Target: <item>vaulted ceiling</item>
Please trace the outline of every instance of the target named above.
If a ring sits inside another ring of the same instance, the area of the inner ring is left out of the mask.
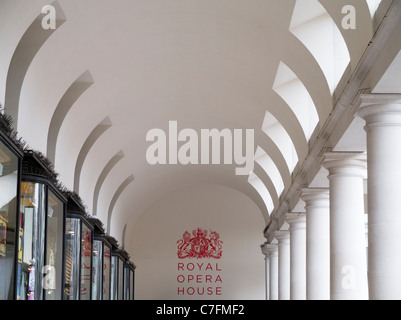
[[[63,183],[80,194],[91,213],[96,214],[118,238],[127,223],[129,230],[144,210],[161,197],[195,184],[211,183],[229,186],[249,196],[259,207],[267,225],[288,189],[331,113],[339,96],[358,66],[392,1],[360,0],[201,0],[114,0],[58,0],[50,4],[56,9],[57,29],[44,30],[41,24],[47,13],[41,9],[50,3],[45,0],[0,0],[0,100],[6,112],[13,116],[16,128],[30,146],[43,152],[53,161]],[[151,143],[146,141],[146,132],[157,127],[168,132],[169,121],[177,121],[178,129],[191,128],[198,132],[202,129],[255,129],[255,166],[249,176],[235,175],[235,165],[150,165],[146,158],[146,152]],[[344,19],[354,12],[347,5],[355,8],[356,28],[344,28]]]

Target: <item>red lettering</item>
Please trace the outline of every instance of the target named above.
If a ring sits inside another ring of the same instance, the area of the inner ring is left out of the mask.
[[[197,264],[199,268],[199,270],[200,272],[203,265],[203,263],[199,265],[199,263],[197,263]]]
[[[207,289],[208,293],[206,294],[210,295],[213,295],[213,288],[212,287],[208,287]]]
[[[207,270],[212,270],[213,272],[213,269],[210,263],[208,263],[206,269]]]
[[[219,274],[216,278],[215,283],[218,282],[222,283],[222,280]]]
[[[219,269],[218,263],[216,263],[216,271],[222,271],[222,269]]]
[[[204,287],[200,288],[198,287],[197,289],[198,295],[203,295],[204,293]],[[202,292],[200,292],[200,289],[202,289]]]
[[[202,275],[197,275],[196,278],[196,282],[198,283],[202,283]]]
[[[188,263],[187,265],[187,269],[190,271],[193,271],[195,267],[196,266],[192,263]],[[192,269],[189,268],[190,265],[192,265]]]
[[[184,270],[184,263],[178,263],[178,270]]]
[[[188,275],[188,283],[193,280],[194,280],[194,276],[192,275]]]
[[[179,275],[178,277],[177,275],[177,280],[179,283],[183,283],[185,281],[185,277],[183,275]],[[179,280],[181,277],[182,281]]]
[[[185,294],[185,290],[183,287],[182,289],[178,288],[178,294],[179,296],[181,292],[183,296]]]
[[[206,275],[206,284],[208,282],[212,283],[212,276],[210,275]]]
[[[223,289],[220,287],[216,287],[216,295],[222,295],[221,290]]]
[[[187,292],[189,295],[193,295],[195,293],[195,289],[193,287],[189,287],[187,290]],[[192,290],[192,293],[190,293],[190,290]]]

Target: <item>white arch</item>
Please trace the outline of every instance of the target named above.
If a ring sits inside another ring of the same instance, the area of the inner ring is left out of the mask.
[[[262,130],[265,134],[269,136],[276,145],[282,154],[287,164],[290,173],[292,173],[295,167],[299,160],[296,152],[295,147],[290,137],[287,132],[284,128],[270,112],[266,111],[265,116],[263,123]]]
[[[346,43],[338,27],[324,7],[316,0],[297,0],[294,9],[289,30],[295,36],[304,44],[314,57],[325,75],[331,92],[333,94],[345,71],[350,62],[350,54]]]
[[[317,109],[308,91],[302,82],[292,70],[287,65],[282,62],[280,62],[274,84],[273,89],[288,105],[293,111],[302,127],[308,142],[311,137],[315,129],[319,122],[319,118]]]
[[[372,20],[373,20],[376,13],[382,1],[383,0],[366,0],[368,6],[370,11]]]
[[[270,216],[274,209],[274,206],[273,201],[269,192],[266,187],[260,179],[255,173],[251,172],[248,178],[248,184],[249,182],[258,193],[259,193],[263,200],[266,206],[269,216]]]
[[[255,160],[263,169],[270,178],[276,190],[278,196],[280,196],[284,189],[285,188],[283,179],[275,164],[269,155],[259,146],[258,145],[255,155]]]

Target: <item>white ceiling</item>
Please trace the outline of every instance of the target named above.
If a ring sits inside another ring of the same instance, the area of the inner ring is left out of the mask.
[[[282,174],[287,169],[277,148],[261,129],[267,111],[271,112],[296,142],[296,149],[307,155],[308,142],[296,133],[300,126],[286,102],[273,89],[280,61],[290,68],[307,91],[321,115],[328,116],[333,104],[333,98],[321,67],[307,46],[289,31],[296,0],[201,0],[170,0],[166,1],[146,0],[58,0],[54,4],[65,22],[44,42],[31,62],[23,80],[19,102],[18,131],[32,147],[46,152],[49,128],[53,115],[63,96],[74,81],[93,81],[67,112],[60,128],[56,146],[55,163],[61,181],[69,188],[73,189],[75,166],[82,148],[96,126],[107,118],[111,124],[88,149],[82,168],[79,183],[79,192],[91,212],[95,185],[104,168],[113,157],[122,150],[124,157],[111,169],[100,190],[97,215],[106,223],[110,203],[123,182],[132,174],[135,179],[123,191],[114,208],[111,229],[117,237],[126,223],[131,228],[136,219],[154,202],[161,197],[191,185],[209,183],[225,185],[240,191],[255,201],[268,224],[269,215],[262,199],[249,183],[247,176],[235,176],[234,165],[176,165],[152,166],[147,163],[145,156],[150,143],[144,140],[149,129],[160,128],[167,132],[169,120],[177,120],[179,129],[192,128],[198,132],[202,129],[255,129],[255,149],[261,145]],[[326,11],[344,38],[351,60],[347,75],[355,69],[373,34],[374,27],[368,5],[365,1],[323,0],[317,4]],[[0,53],[0,103],[6,100],[6,85],[10,62],[22,37],[47,2],[43,0],[0,0],[0,43],[4,44]],[[356,8],[358,25],[357,30],[347,31],[341,28],[341,7],[351,2]],[[344,140],[347,144],[360,143],[352,127]],[[397,56],[394,69],[384,77],[384,81],[398,75],[400,56]],[[299,14],[292,23],[309,22],[314,10],[305,12],[304,20]],[[291,183],[289,172],[283,179],[286,191]],[[321,118],[317,128],[322,127],[325,120]],[[356,121],[355,127],[358,131],[362,122]],[[261,178],[263,183],[268,184],[267,178]]]

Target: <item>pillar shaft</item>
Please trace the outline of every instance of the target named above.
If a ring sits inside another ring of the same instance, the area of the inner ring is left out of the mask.
[[[399,146],[401,139],[401,95],[376,94],[378,95],[361,95],[359,114],[366,122],[368,165],[368,239],[369,283],[370,299],[401,299],[401,212],[400,208],[401,188],[401,150]]]
[[[306,215],[303,213],[297,214],[291,213],[285,216],[290,227],[290,296],[291,300],[306,300]]]
[[[275,237],[278,241],[278,286],[279,294],[278,296],[279,300],[290,300],[290,236],[289,231],[275,231]]]
[[[268,294],[269,300],[278,300],[278,249],[277,245],[271,244],[265,244],[264,248],[269,258],[269,267],[268,265],[269,273],[269,277]]]
[[[265,288],[266,300],[270,300],[270,263],[269,252],[268,248],[264,245],[263,247],[262,245],[262,252],[265,256]]]
[[[305,203],[306,217],[306,297],[309,300],[330,300],[330,221],[329,194],[329,189],[310,188],[302,190],[302,199]]]
[[[329,171],[330,199],[330,259],[331,277],[330,288],[332,300],[362,300],[368,298],[366,256],[365,237],[363,180],[366,175],[366,155],[359,153],[327,153],[325,156],[324,165]]]

